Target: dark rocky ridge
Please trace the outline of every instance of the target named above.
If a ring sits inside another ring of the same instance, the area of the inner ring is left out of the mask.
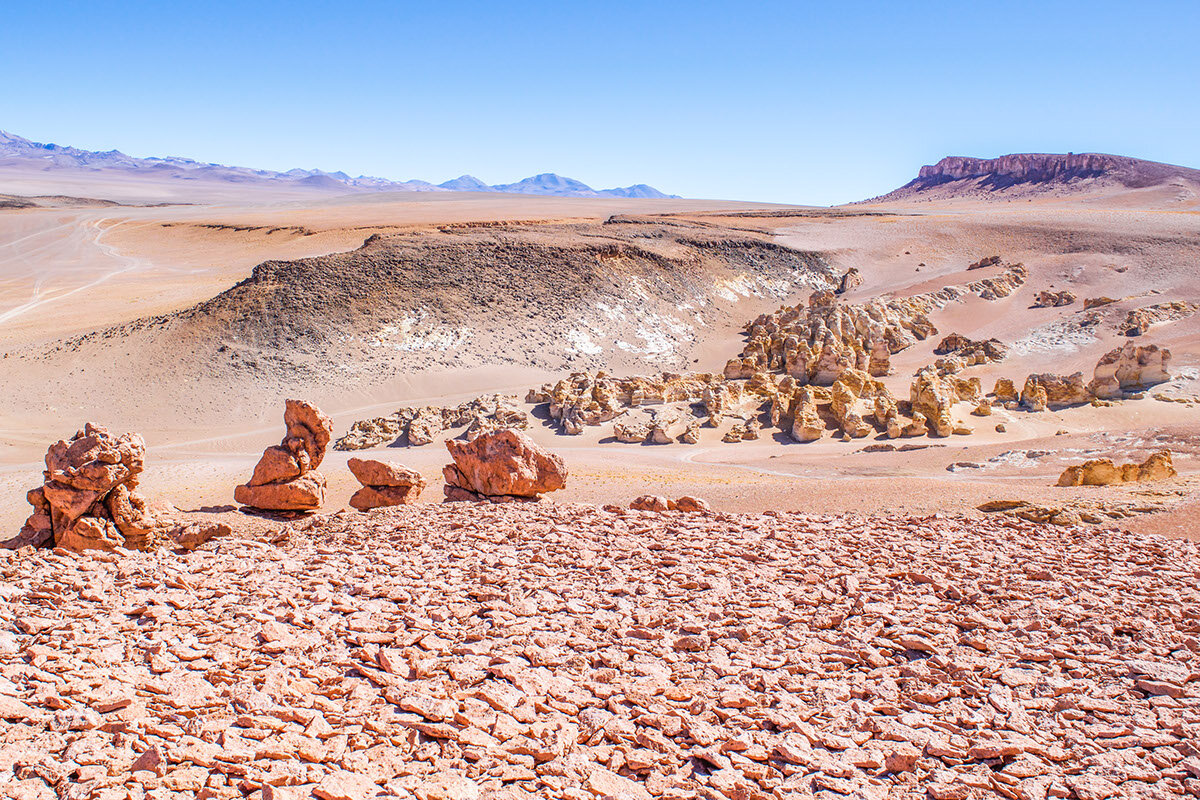
[[[551,370],[604,368],[639,372],[690,369],[703,331],[740,328],[750,310],[767,310],[794,293],[834,285],[833,271],[820,254],[779,246],[763,235],[704,226],[583,223],[571,225],[511,225],[497,228],[450,227],[435,231],[371,237],[355,251],[292,261],[268,261],[257,266],[250,277],[209,300],[185,310],[97,331],[17,356],[37,359],[66,354],[77,360],[149,371],[179,389],[177,401],[188,404],[196,379],[227,388],[245,380],[279,386],[283,392],[302,387],[365,387],[424,370],[506,366]]]

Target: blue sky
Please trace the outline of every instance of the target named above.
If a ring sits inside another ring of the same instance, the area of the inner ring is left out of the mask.
[[[1091,2],[655,2],[256,2],[71,2],[6,4],[0,28],[0,128],[39,141],[276,169],[303,167],[439,182],[469,172],[490,183],[509,182],[543,170],[569,175],[601,188],[642,181],[684,196],[831,204],[877,195],[908,181],[921,165],[949,154],[991,156],[1012,152],[1108,152],[1200,167],[1200,1]]]

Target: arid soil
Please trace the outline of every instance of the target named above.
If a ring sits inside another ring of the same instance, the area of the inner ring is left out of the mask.
[[[14,626],[2,636],[3,765],[15,767],[3,792],[10,797],[375,797],[936,797],[1168,797],[1200,791],[1200,634],[1198,545],[1107,530],[1051,529],[1018,521],[968,521],[954,517],[661,514],[543,504],[534,506],[421,508],[323,517],[282,527],[269,541],[217,540],[188,555],[12,553],[2,557],[7,587],[0,611]]]
[[[40,485],[46,447],[91,422],[147,442],[137,491],[179,520],[233,531],[187,552],[0,550],[0,796],[19,798],[502,798],[1077,798],[1200,796],[1200,531],[1200,313],[1200,214],[1189,184],[1117,185],[1080,176],[1068,192],[945,191],[831,210],[702,201],[292,192],[56,176],[0,174],[0,528],[8,538],[31,511],[24,493]],[[736,415],[665,444],[617,442],[613,419],[569,434],[543,403],[513,401],[535,443],[560,457],[567,486],[535,505],[440,504],[449,429],[414,447],[403,438],[321,460],[323,506],[314,512],[257,512],[232,502],[267,447],[277,443],[286,398],[316,403],[341,438],[355,422],[417,406],[454,407],[491,392],[517,396],[578,371],[720,373],[749,343],[747,322],[835,287],[839,304],[899,303],[998,277],[1019,262],[1026,277],[1011,293],[967,292],[927,311],[933,334],[893,352],[879,384],[902,401],[946,334],[1000,342],[1006,354],[953,373],[990,391],[997,379],[1091,371],[1103,355],[1130,341],[1171,350],[1171,379],[1142,393],[1041,411],[994,401],[988,417],[959,401],[948,421],[970,433],[889,440],[882,430],[799,443],[769,424],[757,439],[730,437]],[[427,487],[417,505],[360,513],[347,507],[362,485],[346,465],[351,456],[405,464]],[[1134,463],[1169,449],[1177,477],[1109,486],[1055,486],[1064,469],[1092,458]],[[642,494],[703,497],[713,513],[639,512],[622,508]],[[1017,517],[1017,506],[1069,524],[1042,525]]]

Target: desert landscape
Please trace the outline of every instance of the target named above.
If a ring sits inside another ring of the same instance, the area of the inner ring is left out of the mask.
[[[0,793],[13,798],[568,798],[1001,797],[1025,799],[1200,796],[1200,170],[1094,153],[943,159],[891,194],[837,207],[684,199],[641,185],[602,191],[550,174],[492,187],[468,176],[438,185],[312,172],[279,173],[45,146],[0,133],[0,525],[10,549],[0,551]]]

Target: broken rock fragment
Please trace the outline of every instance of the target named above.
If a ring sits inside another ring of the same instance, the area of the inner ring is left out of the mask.
[[[564,488],[568,471],[561,457],[548,452],[523,433],[506,429],[483,435],[470,442],[447,440],[445,444],[455,462],[442,469],[446,482],[444,490],[447,501],[482,500],[493,502],[507,502],[538,499],[542,494]]]
[[[353,508],[363,511],[380,507],[410,504],[415,502],[426,485],[426,481],[419,472],[394,463],[354,458],[350,458],[347,463],[350,470],[363,486],[351,497],[350,504]]]

